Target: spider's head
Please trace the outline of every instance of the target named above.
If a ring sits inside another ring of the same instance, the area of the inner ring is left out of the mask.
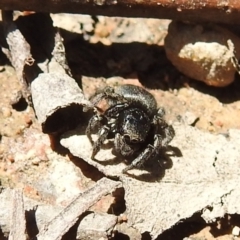
[[[138,108],[129,108],[120,113],[119,117],[118,126],[119,132],[121,135],[125,143],[130,144],[135,144],[139,143],[144,142],[149,132],[151,126],[151,122],[149,118],[146,113],[142,110]]]

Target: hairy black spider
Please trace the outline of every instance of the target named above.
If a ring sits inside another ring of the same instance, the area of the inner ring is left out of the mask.
[[[92,97],[91,101],[95,110],[95,114],[90,120],[86,130],[86,134],[93,145],[92,160],[99,151],[104,141],[109,138],[114,138],[114,142],[115,150],[123,156],[136,156],[136,158],[122,171],[125,172],[133,168],[141,168],[146,161],[155,157],[163,147],[166,147],[175,135],[174,128],[170,125],[168,125],[164,119],[165,112],[163,108],[157,108],[157,104],[155,98],[143,88],[128,84],[117,87],[115,91],[112,87],[107,87],[103,90]],[[98,130],[98,138],[94,143],[93,141],[91,135],[95,128]]]

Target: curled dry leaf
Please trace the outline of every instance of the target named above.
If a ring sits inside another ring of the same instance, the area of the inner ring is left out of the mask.
[[[89,101],[85,99],[82,91],[74,79],[63,73],[42,73],[32,82],[31,87],[32,99],[37,117],[42,126],[43,132],[46,133],[53,133],[62,132],[67,129],[72,128],[81,123],[83,109],[86,105],[90,105]]]

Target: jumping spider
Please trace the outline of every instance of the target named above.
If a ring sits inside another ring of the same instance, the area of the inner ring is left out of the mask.
[[[155,98],[148,92],[144,89],[140,87],[128,84],[120,86],[115,89],[108,87],[94,96],[91,100],[95,110],[95,115],[90,120],[85,133],[93,145],[92,160],[99,151],[104,141],[109,138],[114,138],[114,144],[116,152],[120,153],[123,157],[133,156],[137,157],[122,171],[125,172],[133,168],[141,168],[145,162],[155,157],[163,147],[166,147],[175,135],[173,127],[165,122],[164,118],[165,112],[163,108],[157,108],[157,104]],[[98,128],[98,138],[94,143],[91,136],[94,129]]]

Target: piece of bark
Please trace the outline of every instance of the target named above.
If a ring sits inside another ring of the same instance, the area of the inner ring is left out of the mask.
[[[26,232],[26,225],[25,214],[23,198],[23,194],[22,190],[16,189],[14,189],[12,193],[12,201],[11,216],[10,231],[9,240],[26,240],[27,238],[25,234]]]
[[[32,82],[31,87],[32,99],[35,111],[39,122],[41,123],[43,132],[51,134],[66,131],[67,129],[76,127],[77,125],[81,123],[82,117],[83,107],[90,105],[89,101],[85,99],[82,91],[74,79],[63,73],[42,73]]]
[[[14,68],[15,68],[18,79],[19,79],[22,86],[22,92],[25,98],[29,103],[30,101],[30,95],[29,87],[27,83],[23,77],[23,73],[24,65],[29,63],[34,62],[34,61],[31,54],[31,50],[30,46],[18,28],[15,22],[13,21],[12,16],[12,12],[6,11],[2,11],[2,16],[4,27],[4,32],[8,46],[8,50],[7,48],[2,48],[3,51],[9,59]]]
[[[68,65],[65,53],[65,48],[63,42],[63,40],[59,32],[57,31],[56,31],[54,39],[54,48],[52,52],[53,59],[54,59],[56,63],[60,65],[61,68],[65,70],[65,73],[72,77],[71,71]],[[50,71],[52,70],[56,71],[57,70],[52,67],[51,66]]]
[[[229,130],[229,137],[227,138],[223,135],[215,135],[203,132],[193,127],[180,125],[174,125],[176,135],[171,143],[171,147],[169,150],[169,159],[160,158],[146,166],[146,170],[130,170],[127,175],[120,172],[126,166],[122,161],[123,159],[116,158],[111,152],[113,145],[109,143],[103,147],[96,157],[100,162],[91,160],[92,147],[85,135],[79,136],[77,132],[69,132],[69,135],[65,134],[61,141],[62,144],[70,150],[73,155],[80,157],[90,164],[96,167],[106,175],[119,178],[122,182],[125,193],[127,224],[142,233],[149,232],[154,240],[164,231],[171,228],[179,222],[191,217],[195,213],[203,211],[203,218],[208,222],[213,221],[218,217],[222,217],[226,214],[240,214],[239,198],[240,164],[240,151],[239,147],[240,137],[240,130]]]
[[[103,178],[96,183],[93,187],[84,192],[78,196],[58,215],[54,218],[45,226],[41,229],[37,237],[38,240],[60,240],[65,233],[77,222],[78,218],[103,196],[112,192],[117,188],[121,187],[121,183],[117,181],[113,181],[106,178]]]
[[[144,0],[140,1],[136,0],[99,0],[87,1],[77,0],[79,1],[61,0],[57,1],[53,0],[47,0],[43,2],[38,0],[28,0],[24,1],[14,0],[2,0],[0,3],[0,8],[4,10],[27,10],[41,12],[51,12],[55,13],[59,12],[74,13],[79,13],[93,15],[119,16],[130,17],[138,17],[174,19],[180,20],[201,21],[219,22],[237,24],[240,19],[240,2],[235,0],[222,1],[216,0],[203,0],[199,1],[177,0],[173,1],[165,0],[158,0],[152,1]]]

